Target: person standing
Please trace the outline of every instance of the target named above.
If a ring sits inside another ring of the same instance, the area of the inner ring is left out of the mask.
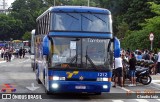
[[[11,61],[12,53],[12,51],[9,51],[8,54],[8,61]]]
[[[127,85],[130,86],[136,86],[136,77],[135,79],[136,75],[135,77],[136,66],[135,68],[136,64],[136,59],[133,53],[131,53],[131,59],[129,61],[129,65],[130,65],[129,69],[131,80],[131,84]]]
[[[123,67],[122,62],[122,58],[120,57],[116,58],[115,59],[115,78],[114,82],[115,80],[113,87],[116,87],[116,85],[118,81],[118,79],[120,79],[121,85],[122,88],[123,86],[123,79],[122,75],[123,73],[122,69]]]
[[[157,74],[160,74],[160,52],[159,50],[158,54],[157,67],[157,72],[156,70]]]
[[[23,59],[25,56],[26,50],[24,49],[22,49],[22,51]]]
[[[21,59],[23,51],[21,46],[21,48],[19,49],[19,53],[20,59]]]

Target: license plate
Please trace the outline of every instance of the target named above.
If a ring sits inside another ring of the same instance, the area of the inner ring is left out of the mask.
[[[86,89],[86,86],[75,86],[75,89]]]

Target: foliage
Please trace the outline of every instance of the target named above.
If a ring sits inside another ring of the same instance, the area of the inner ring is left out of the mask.
[[[17,19],[22,22],[22,30],[17,29],[19,32],[16,33],[20,36],[17,37],[21,38],[24,33],[28,31],[30,31],[36,27],[36,19],[40,14],[46,10],[46,6],[43,1],[44,0],[16,0],[16,1],[12,3],[12,7],[10,15],[11,16]]]
[[[11,38],[15,39],[20,37],[18,36],[22,34],[20,33],[22,30],[23,26],[21,20],[15,19],[14,18],[4,14],[0,14],[0,37],[1,35],[0,40],[10,40]]]
[[[158,15],[154,17],[149,19],[145,19],[145,22],[143,23],[138,24],[143,28],[140,30],[131,32],[128,36],[125,36],[125,39],[121,42],[123,43],[122,45],[124,48],[128,46],[130,46],[131,49],[141,48],[146,49],[150,49],[149,33],[150,35],[151,31],[154,35],[153,47],[155,48],[160,47],[160,46],[158,46],[160,42],[160,35],[159,37],[160,31],[159,27],[160,25],[160,11],[156,9],[158,8],[156,7],[160,7],[160,5],[158,5],[152,2],[148,3],[152,6],[150,6],[152,12],[157,13],[155,14],[159,14]]]
[[[25,33],[22,37],[23,40],[31,40],[31,32],[25,32]]]

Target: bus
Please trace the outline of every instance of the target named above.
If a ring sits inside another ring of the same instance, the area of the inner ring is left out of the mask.
[[[31,47],[30,51],[31,59],[31,69],[32,67],[34,72],[35,68],[34,65],[35,67],[34,63],[35,65],[35,60],[34,51],[35,53],[34,47],[35,49],[34,45],[35,39],[34,41],[35,37],[35,30],[34,28],[31,32]]]
[[[44,85],[46,94],[53,93],[82,93],[95,94],[99,95],[103,92],[110,92],[113,63],[113,58],[120,55],[120,43],[117,38],[113,37],[112,30],[112,23],[111,14],[109,10],[101,8],[94,7],[76,6],[55,6],[48,9],[36,19],[36,24],[37,24],[36,28],[35,39],[35,67],[36,79],[38,83]]]
[[[25,51],[28,52],[30,51],[30,41],[29,40],[25,40],[24,42],[23,40],[23,49],[27,50]]]

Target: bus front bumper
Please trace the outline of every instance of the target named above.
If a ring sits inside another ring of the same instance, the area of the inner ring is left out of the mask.
[[[88,81],[49,81],[49,91],[52,92],[70,92],[83,93],[83,92],[90,93],[97,93],[106,92],[110,92],[111,82],[102,82],[94,81],[96,82]]]

